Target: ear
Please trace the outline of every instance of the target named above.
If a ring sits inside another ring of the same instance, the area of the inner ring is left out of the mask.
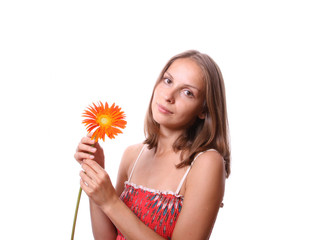
[[[198,114],[198,118],[201,119],[205,119],[207,110],[206,101],[207,100],[204,100],[202,109],[200,113]]]
[[[198,118],[201,119],[205,119],[206,115],[206,113],[207,112],[203,111],[202,112],[198,114]]]

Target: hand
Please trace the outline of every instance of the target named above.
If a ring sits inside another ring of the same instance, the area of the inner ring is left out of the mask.
[[[89,197],[91,199],[101,208],[110,204],[114,200],[116,196],[116,192],[111,182],[110,178],[108,174],[99,164],[92,160],[84,159],[81,165],[83,171],[80,172],[80,176],[81,178],[80,183],[81,187],[84,191]]]
[[[104,153],[102,148],[99,144],[99,143],[94,140],[91,139],[92,134],[88,134],[87,136],[82,138],[78,146],[74,155],[74,158],[81,164],[84,159],[90,159],[96,161],[102,168],[106,167],[104,165]]]

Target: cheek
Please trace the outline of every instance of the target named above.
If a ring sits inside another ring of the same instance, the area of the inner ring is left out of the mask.
[[[186,104],[182,106],[182,110],[183,108],[184,110],[182,115],[186,118],[188,118],[193,119],[197,117],[201,112],[202,107],[198,104],[197,105],[191,104],[190,105]]]
[[[158,99],[159,93],[159,87],[158,86],[154,89],[153,96],[153,102],[155,100],[156,102],[157,97]]]
[[[152,101],[151,99],[151,104],[152,108],[156,105],[157,99],[157,95],[156,91],[154,91]]]
[[[152,101],[151,99],[151,103],[152,115],[153,113],[153,116],[156,111],[158,99],[158,92],[156,91],[154,91]]]

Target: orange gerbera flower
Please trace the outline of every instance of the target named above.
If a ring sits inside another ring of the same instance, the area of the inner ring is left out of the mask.
[[[81,122],[86,126],[89,133],[94,130],[92,137],[96,142],[99,138],[105,141],[105,134],[111,139],[115,138],[116,135],[123,132],[119,129],[125,129],[127,122],[123,119],[125,119],[125,115],[121,108],[117,106],[113,103],[110,108],[107,102],[105,102],[105,106],[102,102],[98,102],[100,103],[97,105],[93,103],[93,106],[91,105],[85,110],[82,116],[87,118]]]

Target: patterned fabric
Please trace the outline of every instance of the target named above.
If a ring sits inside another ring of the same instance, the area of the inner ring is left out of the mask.
[[[171,239],[176,222],[181,211],[183,200],[183,196],[179,195],[182,185],[188,174],[193,164],[201,154],[207,151],[217,151],[213,149],[209,149],[203,152],[197,154],[181,180],[175,193],[170,191],[164,192],[139,186],[130,182],[136,165],[139,159],[147,145],[144,145],[141,150],[134,164],[128,179],[125,183],[125,187],[120,197],[123,202],[134,212],[139,219],[158,234],[167,239]],[[126,240],[119,230],[116,240]]]
[[[163,237],[170,240],[178,217],[182,207],[183,199],[183,195],[178,195],[172,192],[163,192],[138,186],[134,184],[129,182],[125,182],[125,188],[120,197],[125,204],[137,215],[139,219],[156,232]],[[118,231],[118,235],[116,240],[125,240],[124,236]]]

